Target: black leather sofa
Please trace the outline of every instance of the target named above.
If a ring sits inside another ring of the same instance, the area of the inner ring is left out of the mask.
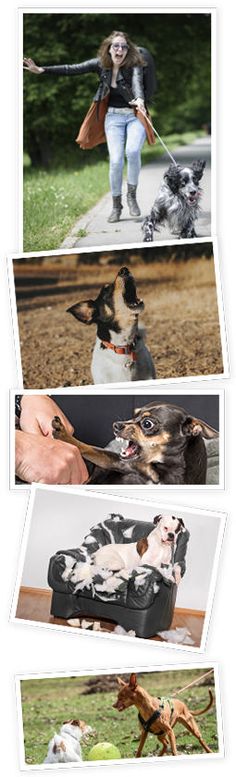
[[[50,559],[48,573],[48,582],[52,590],[51,613],[54,617],[69,619],[87,616],[113,621],[127,630],[134,630],[137,636],[146,638],[153,636],[158,632],[169,628],[172,621],[178,586],[168,576],[168,570],[164,566],[161,571],[145,564],[132,572],[128,579],[123,579],[121,573],[116,573],[115,589],[107,590],[107,584],[102,575],[96,572],[92,580],[87,580],[81,584],[75,583],[75,573],[78,564],[91,564],[91,556],[100,546],[113,542],[136,542],[153,531],[153,523],[126,519],[122,515],[111,514],[106,520],[92,527],[80,546],[81,547],[57,551]],[[179,563],[182,576],[186,569],[185,558],[189,533],[187,529],[179,534],[171,563]]]

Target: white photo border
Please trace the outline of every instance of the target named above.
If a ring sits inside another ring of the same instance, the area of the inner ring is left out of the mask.
[[[223,370],[221,373],[209,374],[204,375],[184,376],[173,378],[158,378],[149,380],[106,383],[107,388],[112,388],[116,385],[118,389],[122,389],[135,386],[141,388],[152,386],[166,386],[192,382],[225,379],[229,377],[230,373],[230,366],[227,336],[226,320],[222,290],[218,245],[217,240],[212,238],[200,238],[192,240],[190,244],[188,240],[180,240],[161,241],[157,244],[153,242],[152,246],[160,248],[167,246],[201,244],[203,245],[211,243],[213,248],[213,257],[215,273],[215,282],[220,335]],[[56,256],[77,255],[79,251],[65,250],[60,249],[53,251],[44,251],[12,254],[7,259],[8,280],[15,353],[17,369],[18,386],[24,389],[24,380],[22,364],[18,318],[14,274],[14,260],[31,258]],[[144,243],[134,243],[131,250],[131,244],[123,244],[119,246],[84,248],[81,253],[93,253],[114,250],[112,251],[132,250],[138,248],[143,248]],[[102,388],[105,384],[91,384],[89,383],[85,385],[92,390],[98,387]],[[46,389],[53,392],[58,386],[54,387],[51,386]],[[80,388],[80,387],[74,385],[73,389]]]
[[[219,665],[215,660],[208,662],[196,662],[176,664],[154,665],[150,665],[148,668],[144,666],[123,667],[82,670],[65,671],[50,673],[19,674],[15,675],[15,683],[17,707],[19,751],[20,769],[24,771],[44,769],[54,769],[55,765],[42,764],[32,765],[28,765],[25,760],[24,736],[22,706],[21,701],[21,681],[37,679],[49,679],[77,677],[112,674],[120,673],[124,674],[132,672],[149,674],[153,672],[180,671],[199,669],[207,670],[214,669],[215,696],[217,719],[217,731],[219,748],[217,753],[206,753],[196,754],[192,756],[188,755],[179,755],[175,757],[175,761],[196,760],[200,762],[204,758],[221,759],[225,756],[221,703],[220,694]],[[103,766],[110,767],[114,765],[122,766],[125,764],[130,765],[137,761],[133,758],[122,758],[118,760],[106,761],[96,761],[94,764],[89,761],[81,761],[81,767],[78,762],[65,764],[57,764],[56,768],[66,769],[75,767],[76,768]],[[138,759],[137,764],[152,763],[156,762],[157,758],[149,756]],[[170,763],[170,755],[163,757],[162,761]]]
[[[217,189],[217,171],[216,167],[217,157],[217,144],[218,140],[217,135],[217,10],[215,7],[203,6],[199,7],[183,6],[176,7],[172,6],[167,7],[163,6],[158,6],[158,8],[152,7],[145,7],[145,15],[150,14],[158,16],[163,13],[168,14],[209,14],[211,18],[211,97],[212,131],[211,168],[211,235],[209,239],[217,234],[217,199],[216,195]],[[23,36],[24,16],[28,14],[47,13],[55,14],[59,12],[62,14],[87,14],[94,12],[108,14],[114,14],[122,10],[122,14],[134,13],[134,8],[129,6],[125,8],[123,7],[108,8],[101,5],[101,7],[73,7],[67,8],[63,6],[51,7],[40,6],[36,7],[23,7],[18,9],[19,51],[19,80],[18,84],[19,92],[19,207],[20,214],[19,235],[19,250],[24,250],[23,211],[23,76],[22,63],[24,54],[23,47]],[[140,15],[144,13],[144,7],[135,7],[135,14]],[[105,246],[111,249],[112,246]]]
[[[139,497],[116,496],[111,493],[92,492],[83,487],[78,490],[72,486],[66,488],[60,485],[60,492],[64,494],[87,497],[91,499],[105,500],[110,504],[111,500],[133,507],[136,505],[150,508],[152,503],[154,509],[171,511],[179,513],[183,511],[185,516],[196,513],[207,518],[216,516],[219,520],[219,525],[214,554],[209,585],[200,645],[199,647],[174,643],[165,641],[156,643],[158,648],[168,648],[197,653],[201,653],[205,651],[213,609],[213,605],[217,584],[220,557],[228,518],[227,513],[209,508],[164,502],[157,500],[151,502]],[[61,631],[68,634],[88,636],[88,631],[84,629],[71,626],[47,623],[40,621],[18,618],[16,614],[18,599],[20,591],[22,576],[36,497],[38,492],[42,491],[51,493],[54,491],[58,493],[57,487],[34,483],[31,488],[26,513],[21,543],[21,547],[17,573],[9,620],[13,623]],[[90,632],[89,636],[126,641],[135,640],[136,644],[154,645],[147,639],[100,632]]]
[[[178,395],[182,397],[187,396],[219,396],[219,484],[196,484],[160,485],[161,491],[169,489],[188,490],[221,490],[225,488],[225,406],[224,408],[225,393],[225,389],[185,389],[179,390],[169,389],[161,390],[159,386],[157,395],[163,393],[170,397]],[[76,390],[70,387],[65,389],[24,390],[12,389],[10,393],[10,444],[9,467],[9,484],[10,490],[28,490],[31,485],[26,483],[20,484],[16,484],[15,479],[15,398],[16,394],[27,395],[36,395],[40,396],[52,394],[56,399],[56,396],[70,395],[79,396],[111,396],[117,394],[117,389],[114,385],[112,389],[104,387],[102,391],[96,387],[94,391],[87,387],[81,387]],[[135,388],[125,388],[122,392],[122,396],[128,395],[133,396],[142,394],[143,397],[147,397],[153,394],[154,387],[150,388],[146,388],[141,391],[135,385]],[[111,490],[115,486],[111,484],[95,485],[87,484],[86,490],[102,491],[105,487],[106,492]],[[125,488],[136,492],[137,485],[127,485]],[[146,488],[153,491],[159,486],[149,484]],[[122,489],[123,486],[116,485],[116,489]],[[78,484],[77,489],[82,488]],[[61,488],[58,484],[56,487]]]

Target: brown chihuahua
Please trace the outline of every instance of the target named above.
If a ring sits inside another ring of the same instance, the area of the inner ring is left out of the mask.
[[[121,453],[117,453],[112,450],[99,448],[79,441],[68,434],[57,416],[52,420],[53,437],[75,445],[79,448],[82,455],[86,460],[96,465],[95,469],[90,478],[88,483],[133,484],[141,485],[154,484],[168,484],[172,485],[187,484],[206,484],[207,458],[206,449],[203,437],[208,438],[218,437],[218,432],[203,421],[190,416],[183,408],[174,405],[153,403],[136,410],[133,418],[127,421],[118,421],[113,423],[113,429],[116,439],[122,439]]]
[[[182,723],[198,740],[206,752],[212,752],[203,739],[194,718],[207,712],[213,704],[213,695],[209,689],[210,700],[207,706],[202,710],[190,711],[185,703],[175,698],[171,699],[164,697],[153,697],[142,687],[137,682],[136,674],[132,673],[128,682],[124,682],[121,678],[117,678],[119,688],[117,701],[112,706],[120,712],[135,704],[139,714],[138,716],[141,729],[141,735],[136,757],[140,757],[148,734],[149,732],[155,734],[162,743],[162,749],[159,756],[165,755],[169,741],[171,748],[172,755],[177,756],[176,740],[173,728],[177,722]]]

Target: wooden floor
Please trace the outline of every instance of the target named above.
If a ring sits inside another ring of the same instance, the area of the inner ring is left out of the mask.
[[[51,591],[40,589],[24,588],[20,589],[16,614],[16,618],[25,620],[51,624],[67,626],[69,629],[72,625],[72,619],[69,624],[66,619],[55,618],[50,615],[51,595]],[[206,612],[176,608],[171,626],[171,628],[183,627],[188,629],[196,647],[200,647],[203,625]],[[88,616],[89,622],[100,623],[100,631],[111,632],[114,630],[116,624],[111,621],[106,621]],[[162,641],[161,637],[156,636],[149,638],[156,641]],[[73,626],[80,627],[76,618]],[[83,617],[86,618],[86,612]]]

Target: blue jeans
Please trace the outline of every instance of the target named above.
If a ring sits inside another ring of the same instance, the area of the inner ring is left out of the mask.
[[[112,195],[117,196],[121,194],[122,186],[122,178],[124,163],[124,157],[127,156],[127,177],[128,183],[137,186],[139,174],[141,166],[141,151],[146,135],[145,128],[133,112],[127,113],[120,111],[121,112],[107,112],[105,119],[105,131],[109,154],[110,162],[109,178]]]

